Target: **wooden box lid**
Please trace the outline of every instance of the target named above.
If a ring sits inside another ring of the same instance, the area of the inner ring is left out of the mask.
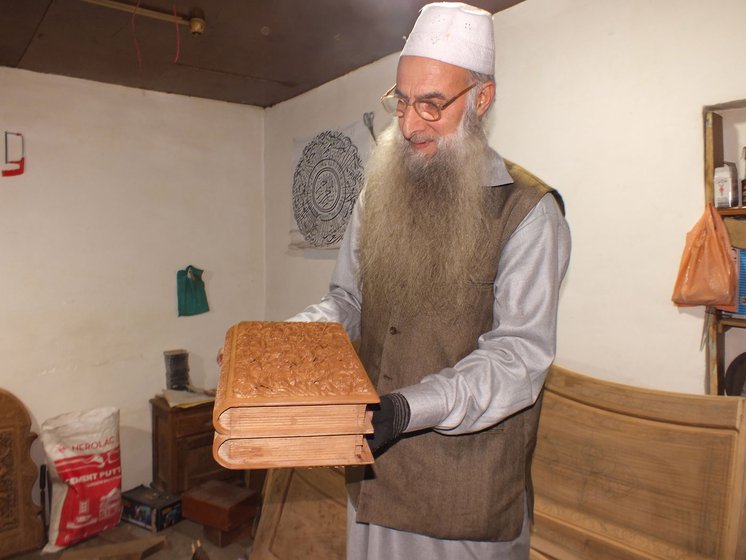
[[[371,429],[364,416],[365,405],[380,401],[342,325],[335,323],[270,322],[241,322],[231,327],[226,334],[222,361],[213,414],[213,425],[220,434],[246,437],[299,435],[296,430],[285,434],[282,427],[271,424],[266,434],[249,433],[231,428],[246,414],[235,410],[257,407],[285,407],[277,416],[284,416],[291,424],[295,414],[314,414],[313,409],[301,407],[318,407],[321,429],[300,435],[315,435],[321,433],[368,433]],[[337,416],[324,431],[323,426],[326,415]],[[311,427],[314,422],[294,422],[298,425]],[[343,426],[346,417],[351,423],[347,429]],[[347,416],[340,419],[339,414],[344,409]],[[332,405],[348,405],[337,409]]]

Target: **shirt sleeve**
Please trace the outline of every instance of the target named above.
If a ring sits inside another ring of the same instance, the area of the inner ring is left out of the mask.
[[[293,322],[311,321],[316,322],[337,322],[342,324],[351,340],[355,340],[360,337],[360,322],[361,300],[359,285],[357,280],[358,260],[358,242],[360,231],[360,209],[362,202],[361,196],[355,205],[341,244],[335,266],[331,278],[328,292],[319,303],[309,306],[302,312],[287,320]]]
[[[555,356],[557,312],[560,285],[568,266],[570,250],[569,228],[552,195],[546,195],[527,216],[512,235],[501,253],[499,271],[494,284],[493,329],[479,337],[477,348],[453,366],[427,376],[418,384],[400,389],[410,405],[410,421],[405,431],[409,432],[430,427],[444,434],[464,434],[488,428],[535,402],[543,386],[547,371]]]

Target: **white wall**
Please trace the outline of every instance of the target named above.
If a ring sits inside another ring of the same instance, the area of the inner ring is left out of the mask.
[[[26,143],[26,173],[16,177],[0,177],[0,326],[0,387],[16,395],[30,411],[36,432],[45,419],[64,412],[102,405],[119,406],[125,489],[151,480],[149,399],[165,386],[164,350],[182,348],[189,350],[192,382],[211,388],[217,383],[216,353],[230,324],[247,317],[262,317],[264,309],[263,111],[256,108],[144,91],[0,67],[0,131],[23,132]],[[198,316],[177,318],[176,272],[190,263],[203,269],[211,311]],[[38,461],[42,452],[37,442],[33,453]]]
[[[703,142],[702,109],[705,105],[746,98],[746,73],[740,71],[746,42],[741,23],[746,19],[746,4],[741,0],[654,2],[643,0],[528,0],[496,16],[498,104],[491,139],[507,157],[517,160],[564,192],[574,239],[573,260],[561,303],[558,364],[609,379],[645,386],[697,393],[704,391],[704,354],[698,350],[702,327],[702,309],[679,311],[669,302],[686,234],[703,210]]]
[[[489,127],[491,143],[503,154],[529,169],[563,192],[575,246],[561,301],[557,363],[587,374],[629,384],[693,393],[704,392],[704,354],[698,350],[703,321],[700,308],[680,311],[669,302],[686,233],[703,210],[703,169],[702,106],[746,97],[746,72],[741,71],[746,42],[741,23],[746,20],[746,4],[741,0],[654,2],[646,0],[527,0],[495,16],[498,97]],[[292,139],[337,126],[377,106],[377,97],[394,81],[396,56],[392,56],[267,111],[267,316],[278,319],[295,312],[324,293],[333,265],[333,259],[287,250],[292,174]]]

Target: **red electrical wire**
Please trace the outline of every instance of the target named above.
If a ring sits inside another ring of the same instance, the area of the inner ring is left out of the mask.
[[[136,54],[138,65],[139,72],[142,73],[142,59],[138,41],[137,40],[135,32],[135,17],[138,10],[140,6],[141,0],[137,0],[137,5],[136,3],[135,9],[132,14],[131,23],[131,33],[134,47]]]
[[[174,18],[174,22],[176,27],[176,50],[175,57],[172,63],[177,63],[179,58],[180,52],[180,29],[179,24],[177,20],[177,16],[175,3],[172,4]]]

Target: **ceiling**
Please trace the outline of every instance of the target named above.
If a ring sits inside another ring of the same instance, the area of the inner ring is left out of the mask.
[[[144,89],[265,107],[284,101],[401,49],[421,7],[429,2],[418,0],[187,0],[139,0],[140,14],[88,2],[97,0],[0,0],[0,65]],[[174,15],[186,22],[196,15],[195,8],[204,12],[205,28],[202,35],[191,35],[189,26],[144,16],[146,10]],[[522,0],[471,0],[472,4],[494,13],[516,4]],[[137,0],[98,0],[122,5],[126,9],[139,5]]]

